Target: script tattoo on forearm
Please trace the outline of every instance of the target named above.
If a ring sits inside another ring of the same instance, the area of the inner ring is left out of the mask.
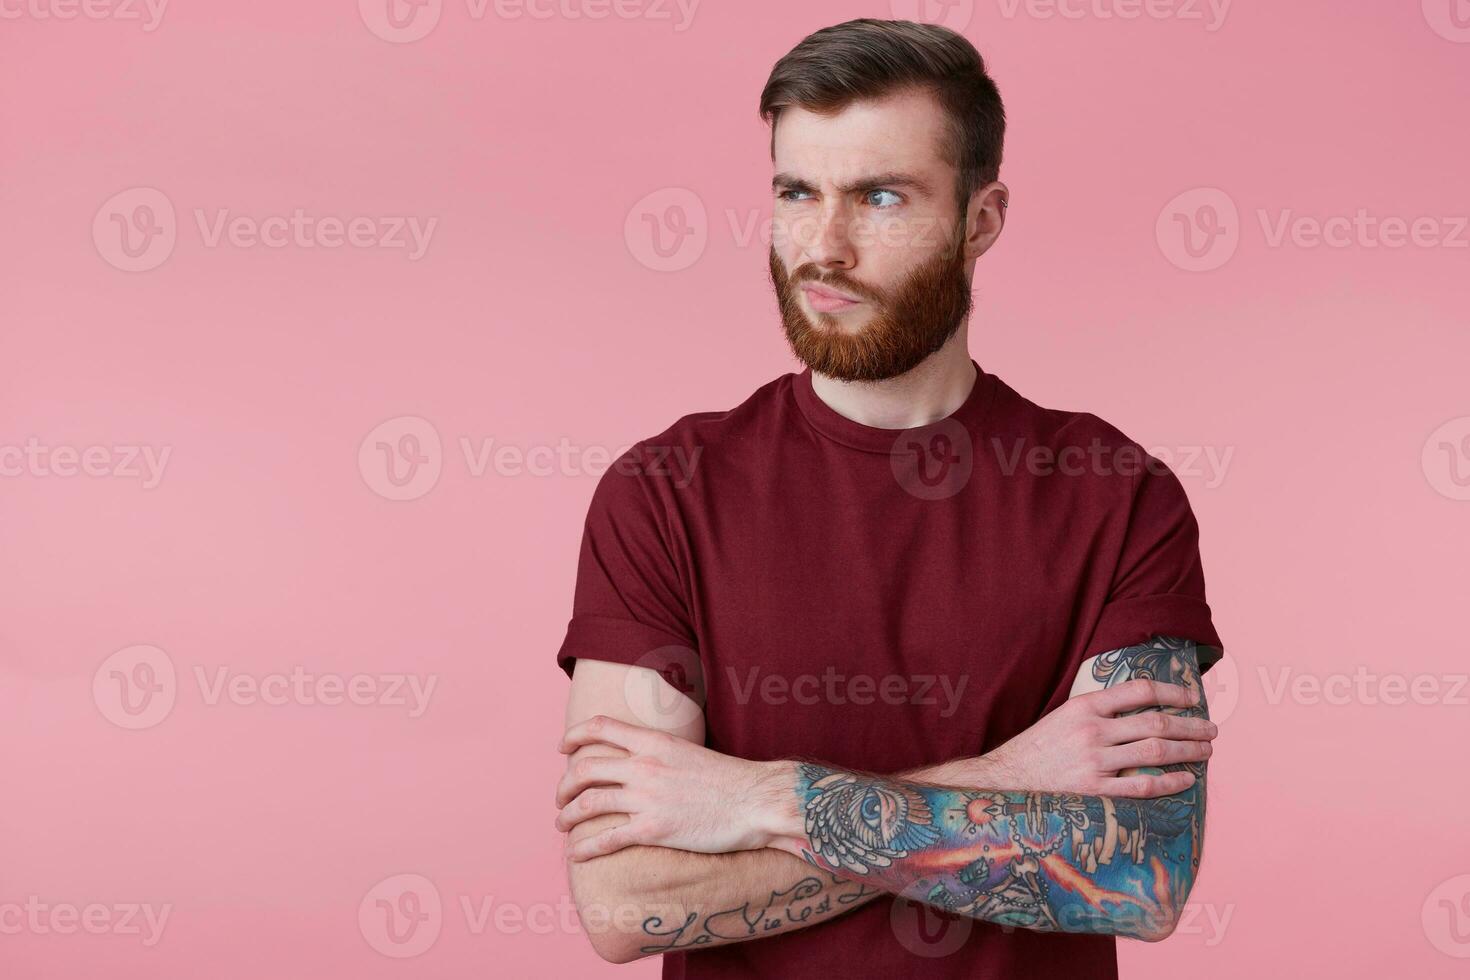
[[[1205,764],[1193,763],[1144,771],[1187,768],[1197,777],[1190,789],[1170,797],[1139,799],[944,787],[804,764],[799,767],[797,795],[804,808],[804,831],[812,850],[804,855],[811,864],[881,883],[885,890],[956,913],[1004,925],[1035,930],[1114,934],[1153,939],[1166,934],[1177,920],[1198,869],[1204,826]],[[1199,705],[1186,709],[1146,709],[1206,717],[1195,642],[1157,637],[1147,643],[1109,652],[1094,661],[1094,678],[1109,687],[1142,676],[1199,690]]]
[[[765,903],[751,902],[705,915],[695,911],[689,912],[682,922],[668,926],[661,917],[650,917],[641,924],[646,935],[666,940],[660,944],[640,947],[641,954],[655,954],[696,947],[761,938],[785,930],[811,925],[816,921],[834,916],[882,890],[848,880],[825,871],[817,875],[808,875],[783,892],[772,892]]]

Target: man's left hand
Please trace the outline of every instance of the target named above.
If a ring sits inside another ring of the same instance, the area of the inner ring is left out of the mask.
[[[567,845],[568,859],[581,862],[635,845],[651,845],[705,853],[722,853],[763,848],[797,819],[796,770],[791,762],[755,762],[725,755],[674,736],[599,715],[566,730],[559,751],[568,755],[584,744],[604,743],[627,751],[627,758],[586,756],[572,764],[558,786],[556,801],[561,810],[555,825],[565,833],[586,819],[606,813],[628,814],[630,822]]]

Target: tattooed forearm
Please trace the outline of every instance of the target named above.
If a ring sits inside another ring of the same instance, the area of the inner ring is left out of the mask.
[[[766,937],[785,930],[800,928],[837,915],[879,893],[881,889],[844,879],[823,870],[805,877],[785,891],[771,893],[768,901],[762,904],[751,902],[705,915],[690,910],[681,922],[667,923],[660,917],[650,917],[642,923],[643,932],[662,941],[639,948],[640,953],[646,955]]]
[[[1158,940],[1171,932],[1198,870],[1204,818],[1204,763],[1187,764],[1197,779],[1188,790],[1172,796],[1148,800],[939,786],[802,764],[797,789],[812,863],[880,885],[883,889],[961,914],[1005,925],[1045,931],[1104,933]],[[1105,654],[1094,663],[1094,678],[1106,687],[1143,676],[1200,690],[1196,645],[1191,641],[1157,638],[1150,642]],[[1202,690],[1197,707],[1171,710],[1206,716]]]

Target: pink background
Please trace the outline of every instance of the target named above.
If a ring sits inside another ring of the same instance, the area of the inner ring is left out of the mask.
[[[598,18],[587,0],[517,16],[447,0],[421,40],[396,42],[372,3],[172,3],[159,21],[44,17],[49,0],[15,0],[0,24],[0,365],[0,714],[0,973],[8,977],[611,976],[565,917],[567,891],[552,800],[566,680],[552,661],[568,616],[581,523],[602,457],[690,412],[729,407],[792,367],[765,278],[765,243],[741,231],[769,213],[767,138],[755,105],[771,63],[812,29],[855,16],[913,15],[917,4],[701,3],[686,24],[675,5]],[[993,67],[1012,119],[1002,175],[1014,192],[1007,233],[978,269],[972,351],[981,364],[1042,404],[1095,411],[1148,446],[1173,451],[1201,524],[1210,598],[1234,668],[1211,681],[1224,734],[1212,767],[1209,844],[1189,924],[1163,946],[1123,945],[1125,976],[1463,976],[1470,950],[1470,789],[1466,789],[1465,558],[1470,541],[1470,346],[1465,113],[1470,83],[1470,7],[1294,0],[1126,19],[1127,0],[1069,4],[1076,18],[994,0],[950,8]],[[208,244],[194,214],[217,215],[438,219],[428,249]],[[316,676],[434,675],[428,708],[208,698],[195,674],[263,677],[300,668]],[[407,873],[429,881],[443,905],[422,953],[373,934],[373,898]],[[177,672],[173,700],[135,731],[110,695],[110,656],[142,644],[146,665]],[[1356,230],[1339,248],[1272,234],[1283,215],[1320,220],[1362,212],[1378,220],[1431,218],[1419,240],[1395,248]],[[140,187],[160,192],[177,215],[143,271],[126,271],[113,216],[134,216]],[[470,467],[460,441],[564,452],[549,475]],[[386,441],[420,435],[421,483],[395,488],[364,438],[386,420]],[[1209,206],[1225,234],[1199,272],[1170,232]],[[49,907],[109,909],[97,935],[19,920],[31,895]],[[156,944],[126,929],[116,908],[135,902],[172,910]],[[643,215],[674,226],[695,232],[662,270]],[[123,464],[127,446],[170,452],[155,486]],[[1398,705],[1389,675],[1438,694]],[[65,473],[89,446],[102,475]],[[1183,464],[1193,446],[1229,465]],[[1348,692],[1330,703],[1296,682]],[[1361,667],[1380,679],[1335,689]],[[620,972],[657,976],[652,960]],[[17,461],[31,439],[42,461]]]

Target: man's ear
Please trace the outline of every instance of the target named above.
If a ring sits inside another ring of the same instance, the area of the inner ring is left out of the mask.
[[[963,244],[967,259],[980,257],[994,244],[1003,230],[1010,191],[1005,185],[997,180],[979,188],[971,196],[966,208],[965,238]]]

